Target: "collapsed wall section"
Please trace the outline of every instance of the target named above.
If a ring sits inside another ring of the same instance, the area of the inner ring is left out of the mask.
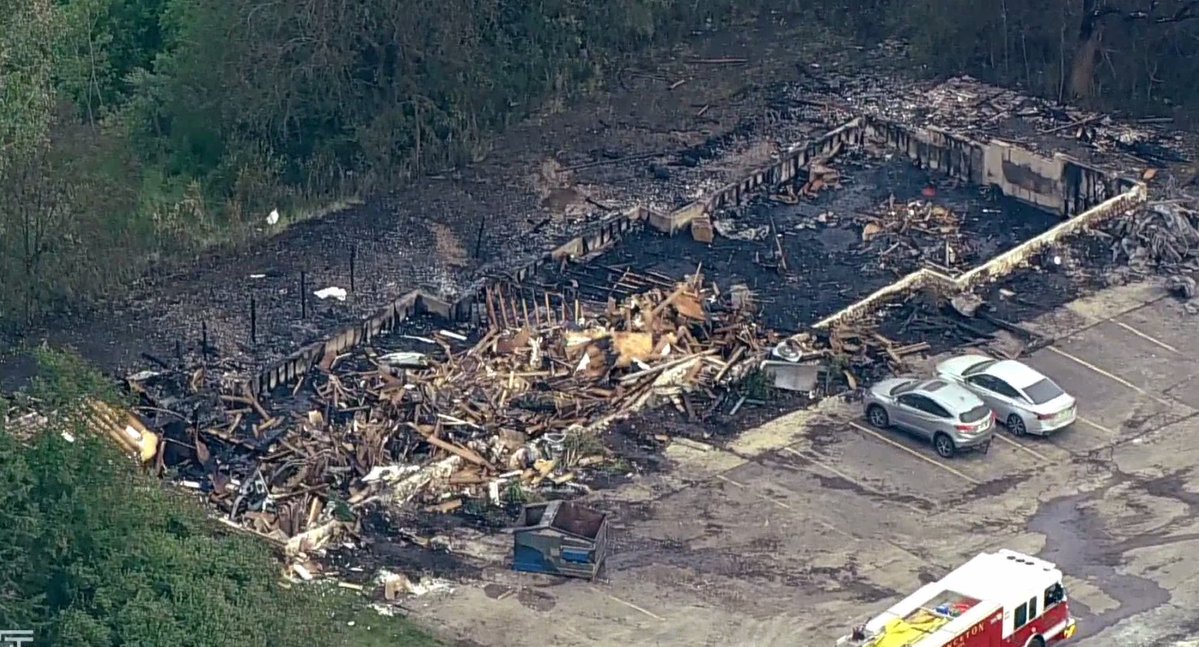
[[[759,189],[779,186],[797,178],[812,162],[834,157],[847,148],[869,144],[898,152],[920,166],[980,186],[993,187],[1004,195],[1060,215],[1068,220],[1046,232],[955,278],[927,268],[917,271],[814,324],[821,328],[868,314],[884,302],[912,290],[930,286],[945,292],[961,291],[1009,273],[1033,254],[1063,237],[1130,210],[1148,200],[1144,184],[1058,153],[1049,158],[1000,140],[981,142],[939,129],[912,127],[872,117],[857,117],[811,142],[791,146],[777,160],[754,170],[743,177],[670,213],[653,212],[640,206],[601,223],[532,262],[505,275],[481,282],[452,304],[416,290],[396,300],[371,317],[328,338],[306,346],[246,380],[240,388],[259,394],[296,381],[325,358],[344,353],[396,328],[403,321],[416,313],[432,313],[451,320],[477,322],[481,312],[480,296],[491,281],[524,281],[548,263],[562,263],[597,254],[634,230],[646,226],[670,236],[686,230],[692,222],[721,208],[739,204]]]

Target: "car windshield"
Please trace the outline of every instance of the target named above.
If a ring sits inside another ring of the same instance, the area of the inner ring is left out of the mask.
[[[974,423],[984,419],[991,414],[991,410],[986,405],[981,405],[959,415],[959,418],[962,423]]]
[[[1063,390],[1059,388],[1056,384],[1047,378],[1045,378],[1024,389],[1027,396],[1034,404],[1044,404],[1064,394]]]
[[[969,366],[963,373],[963,375],[971,375],[979,373],[985,370],[997,362],[997,360],[989,359]]]
[[[892,388],[889,393],[891,395],[897,395],[906,391],[912,390],[912,389],[916,384],[916,380],[907,380]]]

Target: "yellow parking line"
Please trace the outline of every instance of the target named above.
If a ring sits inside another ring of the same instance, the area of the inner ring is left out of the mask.
[[[904,451],[920,459],[943,469],[975,485],[981,485],[981,481],[977,480],[958,470],[950,466],[933,459],[888,438],[879,433],[853,421],[847,421],[847,423],[857,429]]]
[[[1064,351],[1053,346],[1047,346],[1046,349],[1054,353],[1071,360],[1076,363],[1098,374],[1127,387],[1160,403],[1169,407],[1173,407],[1173,403],[1165,399],[1153,394],[1138,386],[1089,362]]]
[[[1081,416],[1077,416],[1075,420],[1082,422],[1087,425],[1107,433],[1114,436],[1119,434],[1115,431],[1097,422]]]
[[[1011,445],[1043,461],[1052,463],[1054,461],[1048,457],[1028,447],[1021,443],[996,433],[993,437]]]
[[[1180,351],[1174,347],[1151,336],[1139,330],[1128,324],[1113,319],[1111,322],[1128,331],[1164,349],[1179,355],[1183,355]]]

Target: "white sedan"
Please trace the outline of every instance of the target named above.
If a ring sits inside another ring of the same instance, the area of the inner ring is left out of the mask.
[[[937,372],[940,377],[962,385],[977,395],[994,411],[996,418],[1016,436],[1028,434],[1045,435],[1069,426],[1075,421],[1077,413],[1076,400],[1050,379],[1026,364],[1013,360],[998,360],[980,355],[963,355],[946,360],[937,365]]]

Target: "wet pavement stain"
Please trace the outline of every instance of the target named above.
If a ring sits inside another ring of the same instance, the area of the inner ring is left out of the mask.
[[[1046,536],[1046,545],[1040,556],[1056,564],[1068,576],[1093,582],[1104,582],[1103,593],[1119,603],[1115,609],[1096,614],[1080,602],[1071,599],[1071,609],[1081,623],[1077,638],[1092,636],[1123,621],[1168,603],[1171,598],[1170,593],[1151,580],[1118,571],[1122,556],[1121,551],[1113,548],[1113,542],[1098,520],[1083,506],[1094,497],[1088,493],[1056,499],[1044,504],[1028,522],[1028,529]]]
[[[821,469],[815,462],[802,454],[780,451],[772,454],[773,461],[762,460],[758,462],[766,466],[777,465],[786,465],[795,468],[803,468],[826,490],[839,490],[853,493],[859,496],[884,503],[907,505],[926,512],[934,511],[937,507],[936,503],[922,497],[898,491],[883,491],[876,489],[869,489],[858,483],[837,475],[822,474],[817,470]]]

